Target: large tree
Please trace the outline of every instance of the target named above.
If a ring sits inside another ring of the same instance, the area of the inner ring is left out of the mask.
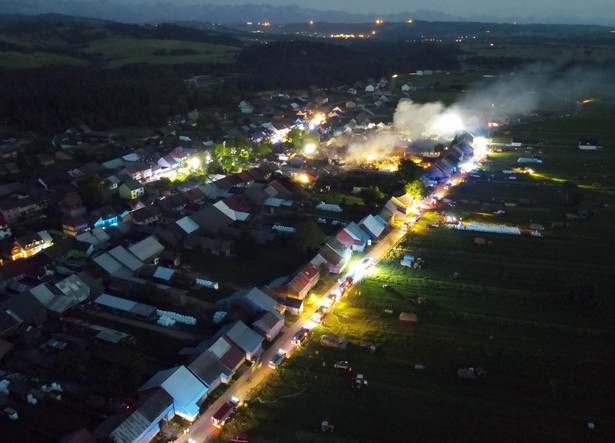
[[[411,197],[415,201],[422,199],[424,186],[420,180],[415,180],[407,184],[404,188],[407,195]]]
[[[311,219],[307,219],[298,223],[295,227],[295,232],[293,236],[293,243],[297,248],[303,252],[307,252],[311,250],[317,250],[325,241],[327,237],[315,221]]]
[[[77,184],[79,193],[88,207],[93,208],[101,207],[102,206],[109,202],[111,193],[110,188],[111,183],[107,178],[94,174],[84,176]]]
[[[361,191],[360,195],[367,206],[371,208],[376,207],[384,197],[384,194],[380,190],[378,186],[371,186],[362,190]]]
[[[405,158],[400,161],[398,170],[396,174],[399,185],[404,188],[407,184],[419,179],[422,176],[423,169],[411,160]]]

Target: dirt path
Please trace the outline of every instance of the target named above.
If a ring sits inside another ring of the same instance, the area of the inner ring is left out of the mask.
[[[82,308],[82,311],[91,315],[139,328],[146,329],[180,340],[189,341],[197,341],[202,339],[202,337],[189,333],[151,323],[119,316],[109,313],[93,309]]]

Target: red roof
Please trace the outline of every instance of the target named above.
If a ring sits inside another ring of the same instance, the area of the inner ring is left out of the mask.
[[[187,200],[195,202],[198,201],[205,199],[205,195],[201,189],[197,187],[196,187],[192,189],[191,189],[184,194]]]
[[[290,283],[293,286],[297,287],[300,291],[304,289],[305,287],[309,285],[310,281],[308,278],[303,275],[303,274],[299,273],[293,277]]]
[[[234,211],[243,212],[249,212],[249,208],[237,195],[233,195],[223,200],[223,201],[228,207]]]
[[[310,280],[310,281],[314,279],[319,277],[319,270],[316,266],[311,263],[307,263],[301,268],[299,272]]]
[[[219,359],[220,362],[230,369],[235,370],[244,360],[246,355],[244,351],[232,342],[225,335],[221,338],[226,341],[230,346],[226,353]]]
[[[353,245],[355,245],[355,239],[351,236],[344,230],[342,230],[334,237],[338,240],[345,246],[348,248],[352,248]]]
[[[247,183],[251,181],[253,181],[253,177],[251,175],[248,171],[242,171],[242,172],[235,174],[242,182]]]
[[[187,155],[185,152],[179,149],[175,149],[169,153],[169,155],[176,159],[182,159],[186,157]]]

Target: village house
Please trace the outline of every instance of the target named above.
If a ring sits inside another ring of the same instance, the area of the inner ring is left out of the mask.
[[[273,341],[281,331],[284,325],[284,315],[275,310],[269,310],[260,318],[254,322],[252,324],[253,329],[263,335],[268,342]]]
[[[74,443],[93,443],[99,441],[105,441],[143,443],[149,442],[160,432],[162,423],[172,419],[175,414],[173,397],[168,394],[164,389],[159,388],[140,399],[129,411],[123,411],[108,418],[93,431],[89,441],[89,435],[80,436]]]
[[[274,279],[268,286],[271,292],[282,298],[290,297],[302,300],[306,297],[309,291],[315,286],[319,279],[320,275],[319,269],[313,263],[306,263],[296,272],[289,276],[285,276]]]
[[[345,268],[350,258],[352,250],[343,245],[339,240],[333,237],[320,249],[318,253],[310,262],[316,267],[326,263],[331,273],[338,274]]]
[[[226,366],[217,358],[215,354],[208,350],[206,350],[189,358],[183,365],[203,383],[208,387],[208,391],[211,392],[223,383],[227,385],[235,372],[234,370]]]
[[[142,184],[138,181],[134,179],[129,179],[122,184],[119,188],[119,194],[121,198],[132,200],[138,199],[144,195],[144,188]]]
[[[13,261],[24,258],[30,257],[40,252],[40,251],[53,245],[53,239],[47,231],[40,231],[38,232],[21,236],[15,240],[13,248],[11,250],[11,258]]]
[[[62,220],[62,231],[66,234],[74,237],[90,230],[90,227],[86,220],[83,216],[78,216],[76,217],[66,218]]]
[[[221,331],[226,337],[240,348],[245,354],[246,359],[250,361],[256,360],[263,352],[262,344],[264,340],[263,336],[262,336],[250,328],[240,320],[221,329]]]
[[[137,390],[140,395],[146,394],[161,387],[173,400],[174,409],[176,414],[189,421],[194,421],[197,417],[201,406],[207,397],[208,387],[193,374],[189,369],[182,365],[172,368],[159,371],[143,385]]]

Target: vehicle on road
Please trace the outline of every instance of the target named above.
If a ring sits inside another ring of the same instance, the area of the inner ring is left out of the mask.
[[[312,320],[316,323],[320,323],[326,316],[328,312],[327,307],[323,305],[321,305],[314,313],[312,316]]]
[[[331,292],[330,294],[325,297],[322,301],[322,305],[328,308],[330,308],[337,300],[337,296],[335,292]]]
[[[246,434],[236,434],[232,436],[230,440],[231,442],[240,443],[248,443],[249,441],[249,436]]]
[[[310,331],[307,327],[303,327],[292,337],[291,342],[295,345],[299,346],[308,338]]]
[[[268,367],[275,370],[276,369],[286,360],[288,356],[286,351],[280,349],[276,355],[268,362]]]
[[[232,417],[240,405],[241,403],[237,397],[232,397],[231,400],[221,406],[219,409],[211,418],[213,426],[220,428]]]

